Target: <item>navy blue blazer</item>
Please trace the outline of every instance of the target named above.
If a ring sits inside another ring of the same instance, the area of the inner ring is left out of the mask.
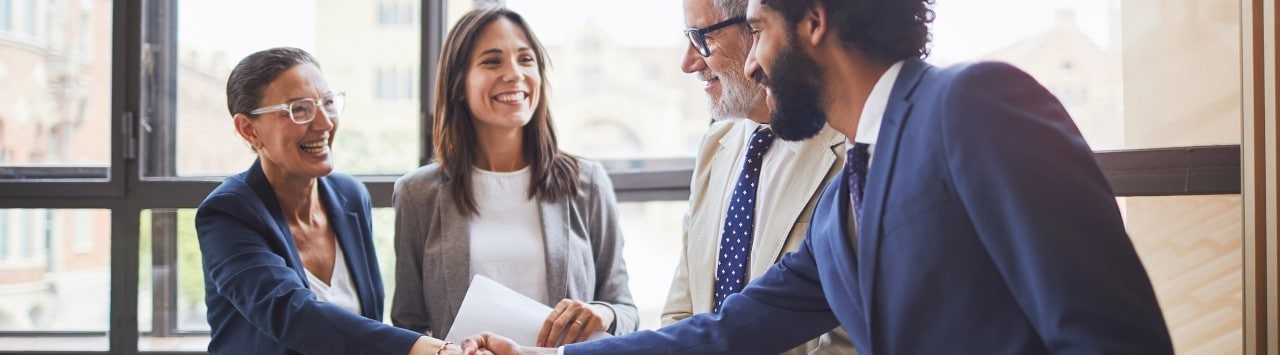
[[[229,177],[202,202],[197,211],[196,224],[204,268],[207,314],[212,333],[208,351],[212,354],[406,354],[420,334],[381,323],[385,293],[374,250],[370,217],[370,198],[364,186],[352,177],[337,173],[317,179],[319,194],[347,263],[360,300],[362,312],[358,315],[317,299],[308,287],[302,262],[278,201],[260,166],[256,160],[249,170]]]
[[[782,352],[839,324],[845,327],[860,354],[1171,354],[1171,341],[1149,279],[1128,238],[1112,192],[1090,150],[1062,105],[1029,75],[1005,63],[984,62],[939,69],[915,58],[906,60],[894,84],[867,179],[863,223],[850,232],[850,193],[843,173],[828,186],[817,204],[808,234],[802,246],[726,302],[720,315],[701,314],[666,328],[566,347],[566,354],[595,353],[621,354],[684,353],[762,354]]]

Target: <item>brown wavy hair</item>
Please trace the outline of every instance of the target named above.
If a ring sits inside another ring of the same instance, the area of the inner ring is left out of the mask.
[[[535,55],[541,82],[538,89],[540,94],[531,119],[523,128],[523,154],[532,171],[528,197],[532,199],[555,201],[568,199],[577,194],[579,167],[576,159],[558,148],[552,117],[548,105],[549,84],[545,74],[548,61],[544,47],[519,14],[503,7],[481,7],[464,14],[450,31],[443,45],[439,62],[435,99],[435,113],[433,129],[435,160],[440,164],[445,178],[443,182],[455,197],[457,207],[466,215],[478,214],[471,178],[478,149],[478,141],[473,115],[465,100],[467,77],[471,53],[475,48],[478,37],[485,27],[501,18],[508,19],[524,32]]]

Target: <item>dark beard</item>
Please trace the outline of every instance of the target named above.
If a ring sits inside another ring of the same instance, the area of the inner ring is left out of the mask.
[[[770,126],[777,137],[789,141],[797,141],[811,138],[821,130],[828,120],[822,108],[821,101],[826,94],[821,86],[821,74],[816,62],[811,58],[795,50],[794,39],[788,42],[788,47],[779,52],[771,68],[772,75],[766,75],[762,70],[752,74],[752,78],[769,89],[775,103],[770,111],[771,121]]]

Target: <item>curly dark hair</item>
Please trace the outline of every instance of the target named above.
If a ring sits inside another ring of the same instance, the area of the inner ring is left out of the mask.
[[[929,53],[928,45],[931,38],[927,25],[934,20],[934,13],[930,6],[935,0],[761,0],[761,4],[778,11],[788,26],[794,26],[802,17],[806,11],[819,4],[826,10],[827,18],[839,20],[829,22],[843,44],[856,48],[874,60],[891,62],[911,57],[927,57]]]

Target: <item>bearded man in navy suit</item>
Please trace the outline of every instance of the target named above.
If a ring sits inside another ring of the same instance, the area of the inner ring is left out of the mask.
[[[842,324],[860,354],[1171,354],[1169,334],[1146,272],[1128,238],[1112,192],[1084,139],[1059,101],[1029,75],[1007,64],[992,61],[937,68],[921,60],[927,53],[930,0],[753,0],[746,11],[754,42],[744,71],[768,89],[774,133],[787,141],[809,138],[827,123],[850,141],[846,168],[822,193],[803,244],[739,293],[726,298],[719,314],[699,314],[662,329],[563,347],[563,354],[775,354]],[[497,353],[554,353],[554,349],[519,348],[498,335],[486,334],[470,338],[463,348],[474,350],[482,347]]]

